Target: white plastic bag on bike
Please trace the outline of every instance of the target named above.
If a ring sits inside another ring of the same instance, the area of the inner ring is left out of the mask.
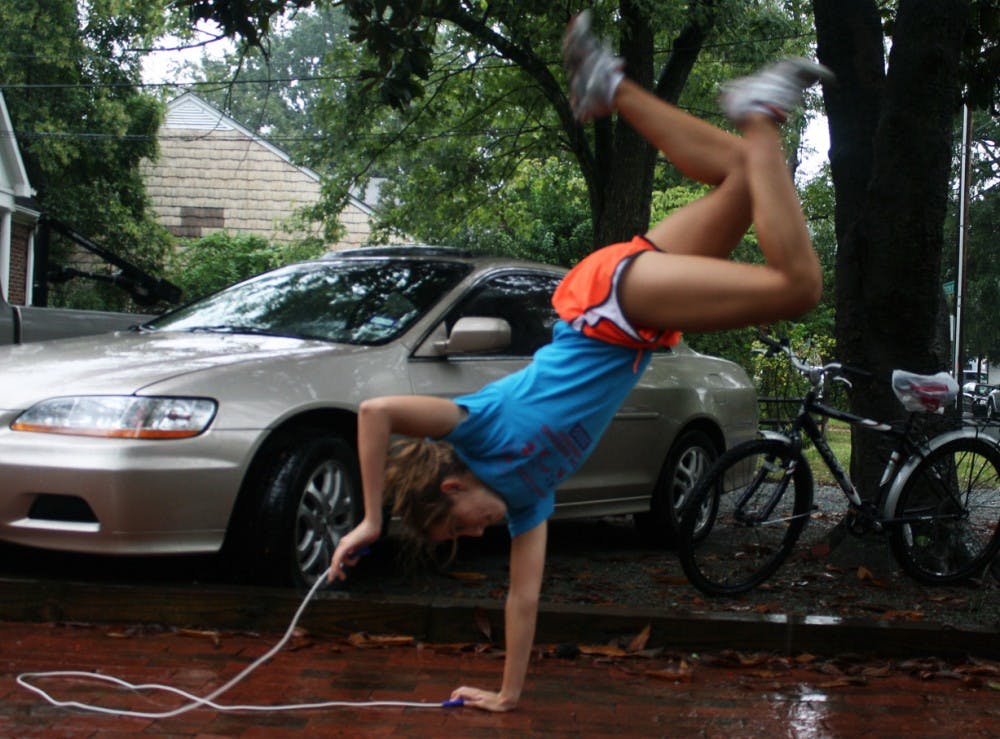
[[[928,412],[943,413],[945,408],[954,403],[959,391],[959,386],[953,377],[946,372],[940,372],[934,375],[922,375],[894,369],[892,376],[892,386],[894,392],[908,412]]]

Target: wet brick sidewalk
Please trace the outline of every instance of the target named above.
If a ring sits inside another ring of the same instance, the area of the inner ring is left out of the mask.
[[[119,628],[105,625],[0,622],[0,737],[99,737],[153,736],[186,737],[379,736],[394,737],[544,735],[582,736],[941,737],[1000,736],[1000,663],[826,659],[731,653],[642,656],[581,655],[572,660],[536,654],[520,707],[510,714],[489,714],[472,709],[343,708],[282,713],[237,714],[198,709],[173,719],[153,720],[102,716],[50,706],[14,682],[21,672],[75,669],[113,674],[135,682],[164,682],[203,695],[225,682],[277,642],[279,635]],[[461,650],[457,645],[413,645],[365,649],[340,639],[304,635],[219,700],[224,703],[287,703],[334,700],[394,700],[440,702],[458,685],[496,686],[503,666],[498,653]],[[54,679],[46,684],[62,698],[145,711],[170,710],[178,705],[172,697],[140,695]]]

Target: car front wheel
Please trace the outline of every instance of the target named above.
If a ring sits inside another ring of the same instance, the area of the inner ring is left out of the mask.
[[[334,550],[342,537],[356,526],[362,516],[363,504],[356,454],[350,445],[339,436],[323,433],[314,436],[302,435],[286,440],[266,463],[260,476],[253,536],[248,542],[261,578],[272,583],[309,587],[326,574]]]

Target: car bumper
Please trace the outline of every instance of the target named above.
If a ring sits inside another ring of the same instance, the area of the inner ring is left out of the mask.
[[[43,548],[105,554],[170,554],[214,552],[220,549],[248,460],[247,456],[260,432],[242,431],[210,431],[194,439],[159,441],[100,439],[9,431],[5,422],[0,433],[0,540]]]

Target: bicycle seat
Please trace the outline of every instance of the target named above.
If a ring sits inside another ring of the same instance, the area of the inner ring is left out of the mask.
[[[943,413],[945,407],[954,404],[959,392],[959,386],[952,376],[943,371],[933,375],[922,375],[894,369],[892,376],[892,387],[895,394],[908,412],[930,412]]]

